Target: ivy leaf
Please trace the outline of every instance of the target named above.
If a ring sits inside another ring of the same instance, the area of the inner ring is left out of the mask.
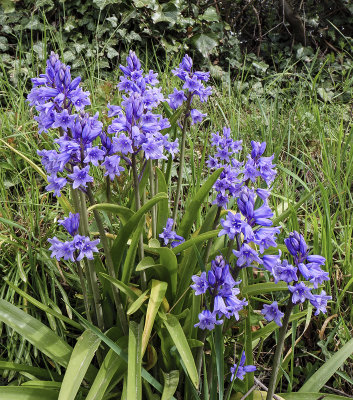
[[[15,6],[14,1],[8,0],[0,0],[0,5],[4,12],[5,13],[11,13],[15,11]]]
[[[112,47],[107,47],[107,56],[110,60],[111,59],[119,55],[119,53]]]
[[[211,7],[207,8],[203,15],[200,16],[199,19],[202,20],[209,22],[217,22],[219,21],[219,17],[215,8],[214,7]]]
[[[121,3],[121,0],[93,0],[93,3],[101,10],[103,10],[107,5]]]
[[[191,42],[193,45],[205,58],[211,53],[212,49],[218,45],[218,39],[216,34],[210,33],[204,34],[206,33],[202,33],[196,35],[192,37]]]

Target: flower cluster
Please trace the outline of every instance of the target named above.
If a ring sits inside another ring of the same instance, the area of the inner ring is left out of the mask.
[[[212,134],[211,144],[215,149],[214,155],[209,157],[207,164],[211,170],[223,167],[223,171],[213,187],[218,194],[214,203],[221,207],[226,207],[230,199],[239,197],[244,187],[248,187],[250,182],[253,184],[258,184],[257,195],[264,200],[269,196],[269,191],[261,188],[259,179],[262,179],[270,187],[276,175],[275,165],[272,163],[274,156],[266,157],[262,156],[266,148],[266,143],[251,141],[252,151],[247,156],[247,163],[238,161],[235,155],[242,150],[242,141],[234,141],[231,137],[229,128],[223,127],[223,136],[217,132]]]
[[[326,313],[327,301],[331,299],[323,289],[320,294],[313,294],[311,289],[304,281],[309,281],[315,290],[325,281],[329,281],[328,273],[321,268],[325,263],[325,258],[318,255],[309,255],[308,247],[303,236],[295,231],[290,233],[288,238],[285,239],[285,243],[289,252],[293,257],[295,267],[286,260],[281,261],[280,256],[272,256],[273,262],[264,266],[269,270],[274,277],[276,283],[283,281],[288,284],[288,289],[291,294],[291,300],[293,304],[303,303],[308,299],[316,309],[315,316],[321,312]],[[269,305],[264,305],[262,312],[266,320],[270,321],[274,320],[280,327],[283,313],[279,311],[277,301]]]
[[[84,92],[79,86],[81,78],[77,77],[71,81],[70,67],[62,63],[57,55],[52,52],[47,62],[46,73],[32,80],[34,86],[28,96],[28,101],[39,111],[39,116],[35,117],[39,125],[39,132],[46,131],[51,128],[59,128],[61,136],[55,140],[58,150],[41,150],[37,152],[48,175],[48,184],[45,188],[49,191],[54,191],[54,195],[59,197],[62,190],[68,182],[72,185],[74,189],[79,188],[84,190],[93,179],[89,174],[90,164],[97,166],[105,159],[106,150],[93,145],[94,140],[101,135],[103,125],[98,119],[98,113],[93,117],[84,111],[84,107],[90,104],[89,92]],[[117,171],[118,175],[122,168]]]
[[[55,236],[48,240],[51,245],[50,249],[52,258],[54,257],[59,261],[62,257],[64,260],[79,261],[85,257],[91,260],[94,258],[93,253],[98,251],[96,246],[100,243],[99,239],[92,241],[88,237],[80,235],[78,233],[80,218],[80,213],[74,214],[70,212],[69,216],[63,219],[58,221],[60,225],[62,225],[73,238],[71,241],[60,242]]]
[[[174,89],[173,93],[168,96],[168,103],[172,109],[176,109],[183,105],[184,102],[188,102],[189,107],[190,106],[195,96],[198,96],[201,102],[206,102],[208,98],[212,93],[212,88],[203,84],[209,80],[210,72],[193,71],[193,60],[187,55],[185,55],[178,68],[172,70],[172,73],[184,82],[182,90]],[[207,116],[196,109],[191,109],[190,113],[192,121],[191,124],[201,122],[203,118]]]
[[[185,240],[182,236],[178,235],[177,234],[176,232],[172,230],[173,228],[174,221],[172,218],[168,218],[165,229],[164,227],[162,232],[159,236],[164,242],[164,246],[168,245],[169,241],[171,241],[171,247],[173,248],[184,242]]]
[[[107,142],[111,154],[120,153],[125,160],[129,163],[127,156],[130,154],[136,154],[140,151],[143,151],[145,159],[167,159],[163,152],[169,152],[173,156],[178,150],[178,140],[170,143],[168,134],[164,135],[160,132],[170,126],[168,119],[163,118],[162,115],[153,113],[152,110],[165,100],[160,88],[155,87],[160,82],[156,79],[158,74],[150,70],[146,75],[141,68],[141,63],[134,52],[131,50],[127,60],[127,66],[120,65],[120,68],[125,75],[120,77],[120,81],[117,87],[122,91],[126,93],[120,106],[108,105],[108,117],[115,117],[108,128],[108,133],[114,136],[111,138],[104,136],[103,141]],[[109,159],[118,156],[110,155]]]
[[[210,330],[214,329],[215,324],[219,324],[223,323],[223,317],[229,318],[233,316],[239,321],[239,313],[247,303],[245,299],[241,300],[236,297],[240,292],[236,286],[241,282],[236,282],[231,275],[229,266],[225,261],[222,256],[217,256],[216,259],[211,262],[211,269],[206,275],[206,272],[202,272],[200,276],[195,275],[191,277],[194,283],[191,287],[195,292],[195,295],[199,295],[209,293],[211,300],[210,308],[212,311],[205,309],[199,315],[199,323],[195,324],[202,329],[206,329]]]

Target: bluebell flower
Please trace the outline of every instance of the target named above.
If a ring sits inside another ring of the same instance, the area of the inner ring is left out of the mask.
[[[204,294],[207,290],[209,286],[207,278],[206,272],[202,272],[200,276],[195,275],[191,276],[194,283],[194,285],[189,286],[195,291],[195,295],[199,295]]]
[[[105,160],[101,165],[105,167],[106,171],[104,175],[105,176],[109,176],[109,178],[113,181],[117,175],[119,177],[121,172],[124,171],[124,167],[120,166],[120,157],[117,155],[113,155],[111,156],[107,156],[106,155]]]
[[[247,243],[243,243],[239,251],[235,250],[233,250],[233,254],[237,257],[237,266],[241,267],[245,266],[249,266],[254,262],[261,264],[264,262],[260,259],[256,250],[252,249]]]
[[[99,161],[100,161],[104,160],[106,152],[98,147],[96,146],[89,148],[86,149],[86,156],[83,161],[85,163],[92,163],[92,165],[99,166]]]
[[[288,261],[287,260],[283,260],[282,265],[280,262],[274,265],[273,270],[272,268],[272,273],[275,279],[275,283],[278,283],[279,281],[283,281],[287,283],[290,283],[294,281],[298,281],[297,273],[298,269],[292,265],[288,263]]]
[[[69,174],[67,176],[73,180],[73,188],[75,189],[81,186],[86,187],[87,187],[87,183],[92,182],[93,182],[93,178],[89,174],[89,166],[87,166],[81,169],[77,166],[74,166],[73,171],[73,173]]]
[[[275,268],[277,268],[277,266],[281,265],[281,252],[279,249],[279,253],[278,255],[272,254],[266,254],[262,256],[262,261],[264,268],[270,272],[271,274],[275,276]]]
[[[172,109],[176,109],[180,107],[183,103],[183,102],[187,100],[187,98],[183,90],[177,90],[175,87],[174,90],[172,94],[169,94],[168,99],[169,97],[168,103]]]
[[[232,382],[234,378],[239,378],[237,379],[243,380],[246,374],[247,373],[256,371],[256,367],[253,365],[249,365],[245,366],[246,359],[245,352],[246,351],[243,351],[239,364],[234,364],[231,368],[231,374],[232,372],[231,379]]]
[[[190,113],[191,115],[192,120],[191,125],[195,124],[199,122],[202,122],[203,118],[207,116],[206,112],[205,114],[204,114],[200,112],[200,111],[196,109],[192,109]]]
[[[278,309],[278,304],[275,300],[271,305],[264,305],[262,310],[261,312],[264,316],[264,317],[268,322],[273,321],[280,327],[282,326],[282,322],[281,320],[285,314]]]
[[[81,260],[85,257],[90,260],[94,259],[93,252],[98,252],[98,248],[96,246],[99,244],[100,240],[98,239],[92,241],[87,237],[76,235],[73,240],[73,244],[75,247],[75,249],[79,251],[79,253],[77,257],[77,261]]]
[[[80,218],[80,214],[78,213],[74,213],[74,214],[70,212],[68,217],[59,220],[58,223],[64,227],[69,233],[71,236],[75,236],[77,233],[79,228]]]
[[[67,182],[67,178],[57,177],[55,174],[47,177],[49,184],[44,188],[48,191],[54,191],[54,196],[59,197],[61,196],[61,191],[65,186]]]
[[[304,283],[305,282],[301,282],[293,286],[288,286],[289,291],[292,293],[292,300],[293,304],[302,303],[304,303],[306,299],[311,300],[314,298],[312,293],[311,292],[310,288],[307,287]]]
[[[325,294],[327,293],[323,290],[322,291],[320,294],[314,294],[312,299],[310,299],[311,304],[316,308],[315,315],[318,315],[320,312],[325,313],[326,313],[327,301],[332,300],[332,297]]]
[[[219,325],[223,323],[223,320],[217,320],[215,311],[212,313],[208,310],[204,310],[198,315],[199,321],[198,323],[194,325],[194,327],[198,327],[203,330],[205,329],[209,330],[213,330],[215,327],[215,325]]]
[[[218,236],[227,235],[230,239],[234,239],[237,234],[243,233],[245,240],[251,240],[255,237],[252,229],[249,224],[242,220],[240,213],[234,214],[232,212],[228,212],[226,219],[221,219],[221,224],[223,228],[219,233]]]
[[[158,235],[160,236],[159,237],[164,240],[164,246],[168,245],[169,241],[171,241],[171,246],[174,247],[184,242],[186,240],[181,236],[176,234],[176,232],[172,230],[174,222],[173,218],[168,218],[165,229],[164,227],[162,233]]]

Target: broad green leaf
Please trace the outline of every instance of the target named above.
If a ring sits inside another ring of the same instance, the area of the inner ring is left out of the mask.
[[[178,265],[176,256],[173,251],[169,248],[165,247],[161,247],[155,249],[160,256],[160,263],[164,271],[165,271],[163,275],[167,279],[162,279],[169,283],[167,294],[169,296],[167,297],[169,301],[175,298],[176,293],[177,289],[177,277]]]
[[[259,283],[246,286],[245,285],[242,289],[242,294],[244,295],[251,296],[255,296],[261,294],[269,293],[273,292],[278,291],[288,290],[288,286],[287,283],[283,282],[278,282],[277,284],[273,282],[267,282],[265,283]]]
[[[263,391],[255,390],[253,392],[253,400],[265,400],[266,398],[267,392]],[[237,392],[239,393],[233,394],[230,398],[230,400],[239,400],[245,396],[243,395],[245,394]],[[284,400],[284,399],[278,396],[282,396],[277,394],[278,398],[277,400]]]
[[[179,372],[178,370],[174,370],[167,373],[165,373],[162,371],[164,379],[164,387],[161,400],[169,400],[174,394],[177,388],[179,381]]]
[[[20,289],[10,281],[6,278],[4,278],[5,282],[15,291],[20,295],[27,300],[32,304],[43,311],[74,327],[79,330],[82,330],[82,326],[76,322],[65,316],[55,311],[48,306],[40,302]]]
[[[0,370],[9,370],[29,373],[30,374],[38,378],[46,379],[50,379],[53,378],[57,380],[62,380],[63,378],[62,376],[58,374],[54,371],[49,371],[45,369],[24,364],[19,364],[14,362],[4,361],[0,360]]]
[[[277,395],[281,396],[284,400],[316,400],[320,399],[325,400],[347,400],[347,397],[332,394],[324,393],[309,393],[311,392],[305,393],[293,392],[291,393],[281,393]]]
[[[342,366],[345,361],[353,352],[353,337],[339,350],[320,367],[303,385],[298,392],[301,393],[318,392],[327,382],[336,371]]]
[[[127,242],[131,235],[138,225],[140,221],[149,210],[156,204],[166,198],[167,198],[167,194],[163,193],[158,193],[135,213],[120,230],[118,236],[115,240],[112,247],[112,257],[114,261],[116,271],[119,269],[125,250]]]
[[[126,372],[127,366],[126,362],[118,355],[111,348],[105,358],[91,387],[86,399],[84,400],[102,400],[106,392],[111,381],[112,381],[115,375],[119,379],[123,379],[123,374]],[[120,347],[125,350],[128,345],[128,337],[122,337],[115,343]]]
[[[192,383],[196,389],[198,388],[199,380],[195,363],[193,356],[186,337],[182,328],[178,320],[175,316],[170,314],[166,314],[161,316],[164,324],[180,355],[181,359],[184,363],[186,369]]]
[[[42,323],[18,308],[4,300],[0,299],[0,320],[13,329],[50,358],[59,364],[66,367],[67,366],[73,349],[62,339],[50,329]]]
[[[127,398],[130,399],[142,400],[142,390],[141,371],[142,357],[141,353],[142,335],[143,320],[138,324],[133,321],[129,323],[129,333],[128,356],[128,362],[127,385]]]
[[[166,225],[170,210],[169,208],[168,199],[165,199],[158,204],[157,221],[157,234],[161,233]],[[167,193],[168,193],[168,189],[163,172],[158,168],[157,169],[157,166],[155,170],[158,182],[158,193],[162,192]]]
[[[203,242],[218,236],[219,233],[221,229],[216,229],[218,230],[214,230],[195,236],[192,237],[192,238],[177,246],[172,249],[173,253],[177,254],[195,245]]]
[[[149,289],[148,289],[138,297],[129,307],[129,308],[126,313],[127,315],[131,315],[140,309],[141,305],[146,301],[148,297],[147,294],[149,291]]]
[[[179,229],[178,234],[185,238],[187,238],[189,234],[193,224],[197,216],[199,210],[214,184],[222,172],[224,168],[220,168],[211,175],[198,191],[191,202],[188,205],[185,213],[181,221]]]
[[[196,49],[203,55],[206,59],[213,49],[213,48],[217,46],[219,42],[219,39],[216,34],[209,32],[211,33],[201,33],[193,36],[191,40],[191,42]]]
[[[71,355],[62,384],[58,400],[74,400],[88,369],[101,341],[91,330],[87,330],[79,337]],[[89,380],[93,381],[92,373]],[[98,371],[94,371],[95,376]]]
[[[199,15],[199,19],[209,22],[214,22],[219,21],[219,17],[217,11],[214,7],[210,6],[212,7],[208,7],[205,11],[200,17]]]
[[[75,314],[86,328],[91,330],[94,333],[105,343],[117,354],[128,364],[128,356],[124,350],[117,344],[104,334],[96,327],[89,322],[80,315],[77,311],[72,308],[73,313]],[[162,385],[150,374],[142,367],[141,375],[146,381],[158,391],[162,393],[163,389]],[[173,396],[171,400],[176,400]]]
[[[96,210],[107,212],[118,215],[121,219],[124,225],[135,213],[133,211],[126,207],[115,204],[107,203],[99,203],[101,204],[96,204],[90,207],[89,207],[87,211],[91,211]]]
[[[10,386],[0,386],[0,400],[36,400],[40,399],[51,400],[58,400],[58,391],[53,389],[48,389],[28,387],[22,386],[18,387]]]
[[[152,280],[151,291],[149,302],[147,308],[145,323],[142,338],[142,356],[144,355],[150,336],[157,313],[165,295],[168,286],[166,282],[161,282],[156,280]]]
[[[25,382],[20,386],[33,387],[47,389],[53,389],[59,391],[61,387],[62,383],[63,382],[47,381],[35,380],[32,380]]]
[[[128,250],[126,256],[124,263],[124,266],[122,270],[122,275],[121,280],[125,283],[129,283],[130,279],[135,267],[136,254],[137,252],[140,239],[144,225],[144,221],[142,218],[139,222],[137,227],[135,231],[132,235],[131,242]]]

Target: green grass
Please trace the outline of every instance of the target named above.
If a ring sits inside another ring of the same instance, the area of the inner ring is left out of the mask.
[[[294,388],[300,377],[293,360],[310,352],[313,364],[318,357],[323,361],[328,358],[338,344],[348,341],[353,320],[353,312],[351,291],[353,266],[352,254],[353,206],[352,192],[353,156],[352,146],[353,132],[350,104],[325,103],[318,99],[312,89],[315,79],[308,74],[306,78],[298,79],[289,71],[269,77],[259,85],[251,81],[242,81],[242,75],[230,84],[213,81],[214,94],[203,108],[209,116],[201,125],[192,127],[189,133],[184,191],[195,193],[208,173],[205,164],[208,148],[206,144],[211,132],[220,131],[223,126],[230,126],[234,137],[243,140],[245,148],[249,149],[251,140],[267,142],[267,155],[274,153],[278,171],[273,191],[273,205],[278,215],[285,210],[290,210],[300,198],[316,187],[315,194],[302,205],[297,212],[292,211],[283,227],[283,237],[294,228],[301,231],[316,254],[323,254],[327,260],[326,267],[331,279],[324,289],[334,297],[328,308],[328,315],[337,314],[327,326],[322,336],[315,336],[314,350],[310,350],[309,342],[303,336],[289,359],[289,365],[282,377],[284,387]],[[32,112],[25,100],[31,85],[29,78],[37,75],[40,66],[33,59],[32,68],[25,76],[19,74],[16,82],[5,76],[0,82],[1,103],[0,116],[0,157],[0,265],[2,274],[17,286],[56,311],[72,317],[70,309],[65,303],[83,312],[78,275],[68,263],[58,263],[49,257],[47,239],[61,233],[56,232],[55,222],[62,215],[59,203],[44,191],[45,182],[32,166],[7,146],[4,142],[40,166],[36,150],[50,147],[50,135],[38,135]],[[47,361],[30,345],[3,325],[0,357],[11,361],[41,365]],[[112,76],[112,80],[102,80],[97,73],[95,63],[87,65],[84,87],[92,93],[92,111],[104,112],[106,104],[110,99],[118,78]],[[0,288],[1,296],[41,319],[62,337],[74,336],[67,326],[50,315],[36,311],[2,281]],[[157,65],[157,69],[166,71],[159,77],[165,94],[170,93],[178,81],[170,76],[171,64]],[[337,387],[353,384],[343,371],[331,384]],[[124,185],[116,184],[113,189],[116,201],[125,203]],[[312,319],[312,329],[321,330],[325,317]],[[12,379],[15,373],[4,371],[2,379]],[[305,323],[305,319],[296,323],[300,332]],[[201,226],[203,215],[199,214],[196,227]],[[341,91],[350,85],[346,82]]]

